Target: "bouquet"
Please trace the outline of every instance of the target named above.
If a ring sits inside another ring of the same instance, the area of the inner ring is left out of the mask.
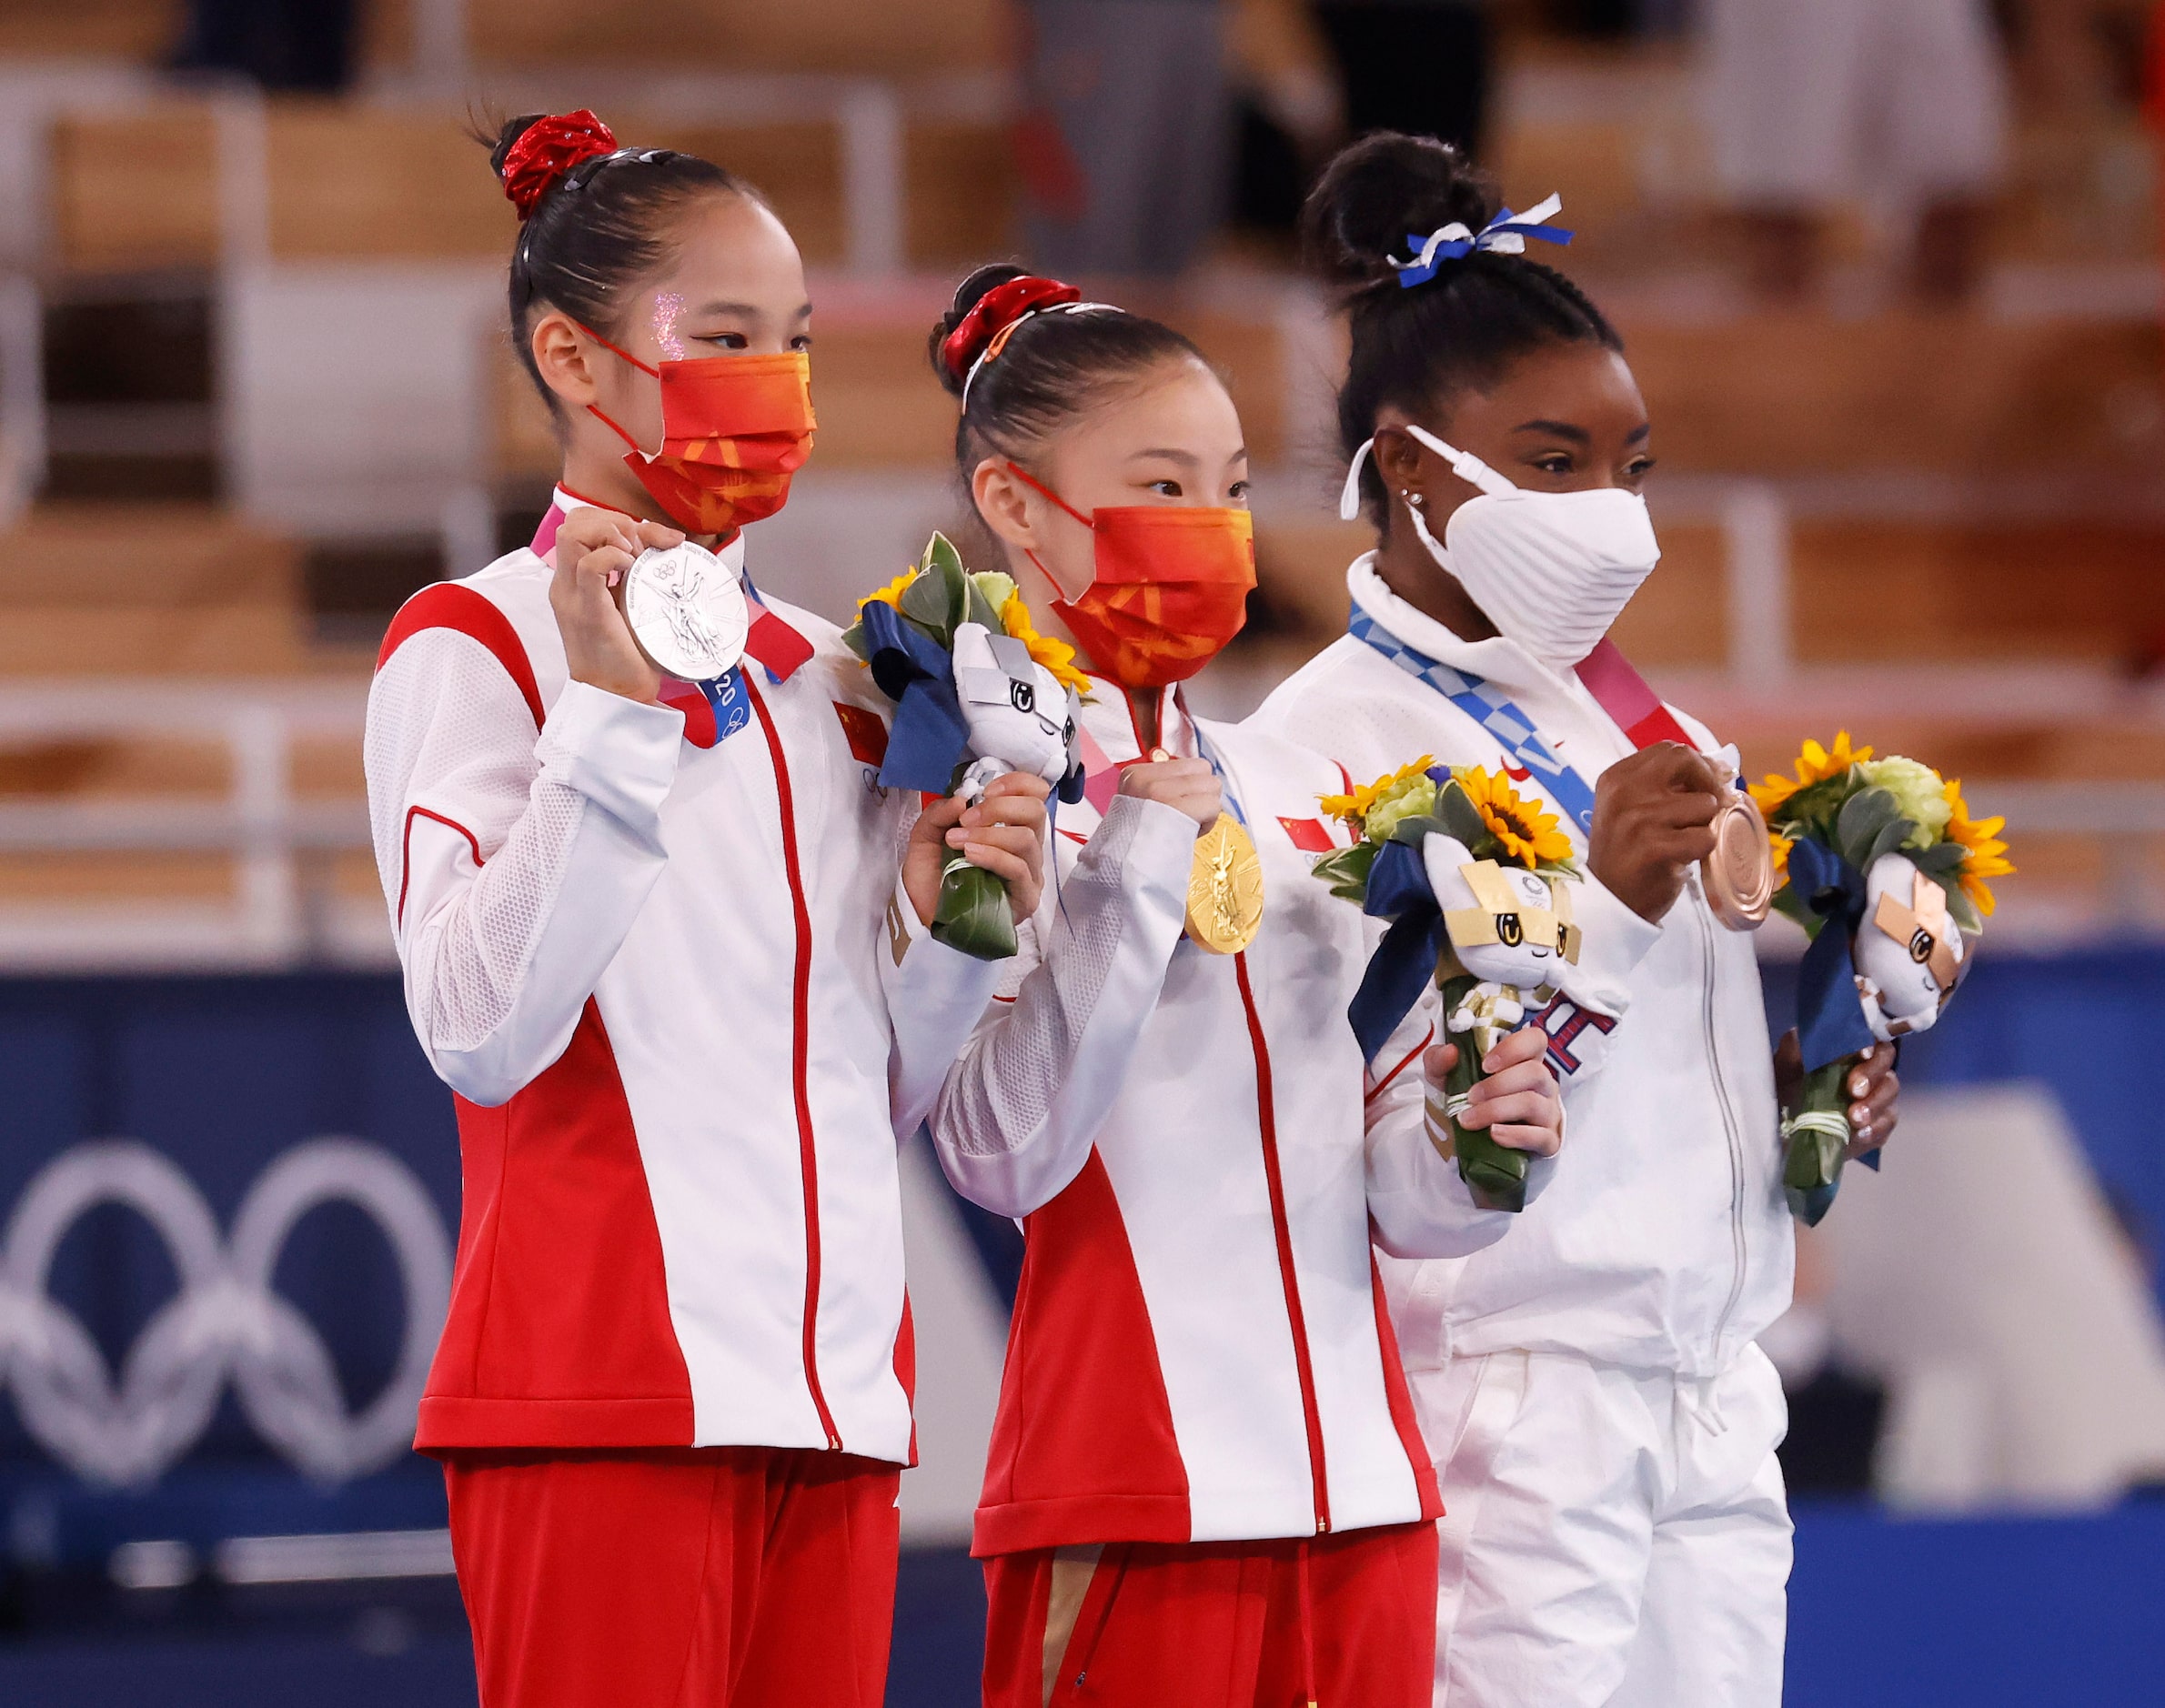
[[[1357,840],[1318,859],[1312,869],[1338,895],[1392,922],[1348,1012],[1365,1056],[1372,1060],[1433,977],[1442,997],[1447,1031],[1459,1042],[1459,1056],[1446,1080],[1443,1105],[1430,1104],[1445,1155],[1454,1157],[1475,1203],[1516,1212],[1526,1204],[1527,1157],[1458,1123],[1495,1041],[1536,1015],[1560,990],[1598,1013],[1576,987],[1582,931],[1572,919],[1571,890],[1579,876],[1557,819],[1535,802],[1519,799],[1502,772],[1435,766],[1427,756],[1349,795],[1321,798],[1322,810],[1351,828]]]
[[[1799,1037],[1806,1075],[1796,1109],[1783,1111],[1785,1192],[1793,1213],[1809,1226],[1818,1223],[1833,1202],[1850,1132],[1844,1087],[1862,1049],[1929,1029],[1950,999],[1995,902],[1987,879],[2013,872],[1999,836],[2003,819],[1971,819],[1959,783],[1907,757],[1874,758],[1871,747],[1853,749],[1845,730],[1829,749],[1807,740],[1791,779],[1771,775],[1749,791],[1768,822],[1777,869],[1783,880],[1773,905],[1803,925],[1812,939],[1799,974]]]
[[[1078,697],[1089,681],[1072,664],[1073,648],[1035,631],[1014,580],[1002,573],[969,573],[951,542],[935,531],[918,564],[858,604],[858,619],[842,637],[897,706],[879,781],[942,796],[962,790],[973,806],[994,779],[1012,771],[1029,772],[1056,785],[1070,803],[1080,799],[1082,777],[1078,748]],[[1006,883],[954,850],[945,861],[932,936],[977,959],[998,959],[1014,954],[1018,943]]]

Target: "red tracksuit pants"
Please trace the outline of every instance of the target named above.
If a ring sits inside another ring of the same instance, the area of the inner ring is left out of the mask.
[[[899,1542],[897,1466],[827,1452],[743,1447],[577,1452],[466,1451],[444,1453],[455,1561],[473,1635],[481,1708],[881,1708],[885,1689]]]
[[[1425,1522],[1302,1540],[1183,1544],[1112,1544],[1100,1548],[1035,1551],[990,1558],[984,1563],[990,1605],[983,1700],[985,1708],[1428,1708],[1434,1683],[1437,1532]]]

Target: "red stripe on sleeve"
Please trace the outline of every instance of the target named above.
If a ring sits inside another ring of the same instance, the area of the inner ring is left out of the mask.
[[[379,650],[377,668],[379,671],[405,641],[423,630],[450,628],[478,641],[494,655],[520,690],[539,728],[545,716],[535,675],[523,646],[510,620],[486,597],[461,584],[448,582],[432,585],[409,598],[396,616]]]
[[[476,837],[470,829],[446,816],[421,806],[409,807],[404,828],[400,886],[396,918],[401,926],[410,877],[410,842],[414,819],[423,818],[445,826],[463,836],[470,846],[477,867],[486,864]]]

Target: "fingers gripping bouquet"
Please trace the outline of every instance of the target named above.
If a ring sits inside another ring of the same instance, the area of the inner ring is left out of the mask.
[[[1013,579],[1002,573],[969,573],[950,541],[934,532],[919,563],[884,588],[859,602],[859,619],[842,637],[897,706],[880,782],[942,796],[959,790],[974,806],[995,778],[1018,770],[1042,778],[1071,803],[1080,799],[1082,775],[1078,748],[1078,694],[1088,687],[1066,644],[1036,633]],[[955,851],[946,862],[931,933],[937,939],[980,959],[1000,959],[1016,952],[1015,926],[1005,882]]]
[[[1391,923],[1348,1012],[1364,1055],[1373,1060],[1432,977],[1441,994],[1448,1033],[1459,1048],[1442,1106],[1429,1105],[1442,1150],[1455,1160],[1475,1201],[1483,1207],[1517,1212],[1526,1203],[1527,1157],[1459,1122],[1485,1057],[1502,1037],[1536,1018],[1560,990],[1586,1010],[1614,1020],[1579,987],[1580,928],[1573,920],[1571,892],[1579,876],[1556,816],[1517,796],[1502,772],[1434,766],[1426,756],[1350,795],[1322,798],[1322,809],[1351,828],[1359,839],[1320,859],[1312,869],[1337,894]]]
[[[1995,902],[1987,879],[2013,872],[1998,835],[2004,819],[1971,820],[1959,784],[1912,759],[1852,748],[1845,730],[1829,749],[1808,740],[1790,779],[1773,774],[1750,790],[1770,826],[1776,862],[1785,879],[1773,902],[1813,938],[1799,973],[1799,1036],[1805,1075],[1795,1110],[1784,1110],[1785,1191],[1794,1215],[1816,1226],[1835,1200],[1844,1154],[1852,1139],[1842,1088],[1862,1049],[1931,1028],[1952,995]]]

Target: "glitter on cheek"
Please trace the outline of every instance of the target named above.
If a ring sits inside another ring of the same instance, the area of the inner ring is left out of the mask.
[[[684,359],[684,349],[676,331],[677,323],[684,309],[684,298],[680,293],[661,292],[655,296],[652,316],[652,327],[660,349],[666,358],[679,360]]]

